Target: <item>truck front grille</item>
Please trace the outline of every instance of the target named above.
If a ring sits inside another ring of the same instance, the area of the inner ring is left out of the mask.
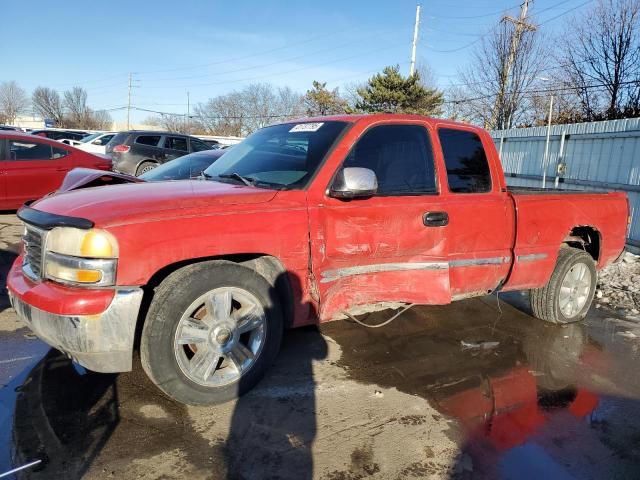
[[[23,271],[25,274],[33,279],[40,279],[42,274],[42,264],[44,232],[25,223],[25,231],[23,235],[23,244],[24,248],[23,257]]]

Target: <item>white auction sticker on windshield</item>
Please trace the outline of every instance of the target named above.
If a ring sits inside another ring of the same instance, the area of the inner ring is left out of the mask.
[[[293,127],[288,131],[290,132],[314,132],[318,130],[323,124],[323,122],[316,122],[312,123],[306,123],[298,124]]]

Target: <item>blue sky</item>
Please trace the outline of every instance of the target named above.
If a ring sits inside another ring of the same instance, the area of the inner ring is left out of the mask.
[[[5,2],[2,7],[3,31],[0,53],[3,64],[0,81],[15,80],[28,91],[40,85],[63,90],[78,84],[88,90],[90,105],[95,108],[113,108],[126,105],[128,72],[134,72],[133,105],[154,110],[185,113],[187,91],[193,104],[254,82],[268,82],[304,92],[314,79],[327,82],[332,87],[363,81],[386,65],[399,64],[404,72],[408,72],[416,0],[373,1],[353,0],[311,2],[275,0],[230,2],[198,0],[171,1],[159,0],[145,2],[113,0],[106,2],[32,0],[27,2]],[[455,74],[467,61],[479,37],[498,21],[504,9],[517,15],[519,0],[428,0],[423,3],[418,60],[429,64],[440,87],[456,81]],[[576,11],[543,25],[542,30],[548,35],[556,35],[573,14],[585,9],[584,0],[535,0],[530,11],[537,21],[544,21],[577,7]],[[113,119],[120,120],[126,115],[121,111],[112,111]],[[139,120],[149,115],[138,111],[133,118]]]

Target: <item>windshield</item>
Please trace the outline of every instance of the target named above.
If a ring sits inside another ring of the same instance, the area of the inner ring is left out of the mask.
[[[140,178],[149,181],[177,180],[195,178],[201,175],[203,171],[225,152],[223,151],[218,152],[204,151],[183,156],[159,166],[141,175]]]
[[[205,176],[220,181],[247,183],[237,177],[242,176],[253,185],[280,188],[303,188],[309,179],[313,176],[329,149],[346,126],[346,122],[329,121],[325,122],[290,123],[271,126],[257,131],[239,144],[226,151],[225,155],[204,171]]]
[[[87,143],[92,141],[102,135],[102,133],[95,133],[82,137],[79,141],[82,143]]]

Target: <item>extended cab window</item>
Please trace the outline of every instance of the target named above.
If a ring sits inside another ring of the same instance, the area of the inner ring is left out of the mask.
[[[443,152],[447,173],[448,184],[451,192],[460,193],[482,193],[491,191],[491,179],[489,167],[484,149],[481,140],[478,135],[471,131],[443,128],[438,130],[439,137]]]
[[[67,154],[67,151],[61,148],[55,148],[48,144],[28,141],[19,141],[11,140],[9,143],[10,160],[16,160],[20,161],[29,160],[45,160],[61,158]]]
[[[378,195],[404,195],[432,193],[436,192],[434,163],[432,151],[427,130],[423,126],[413,125],[384,125],[372,128],[365,133],[351,150],[344,163],[343,167],[362,167],[371,169],[376,173],[378,184]]]
[[[141,135],[143,136],[138,136],[135,141],[135,143],[144,145],[153,146],[158,146],[159,142],[160,142],[161,136],[157,135]]]

